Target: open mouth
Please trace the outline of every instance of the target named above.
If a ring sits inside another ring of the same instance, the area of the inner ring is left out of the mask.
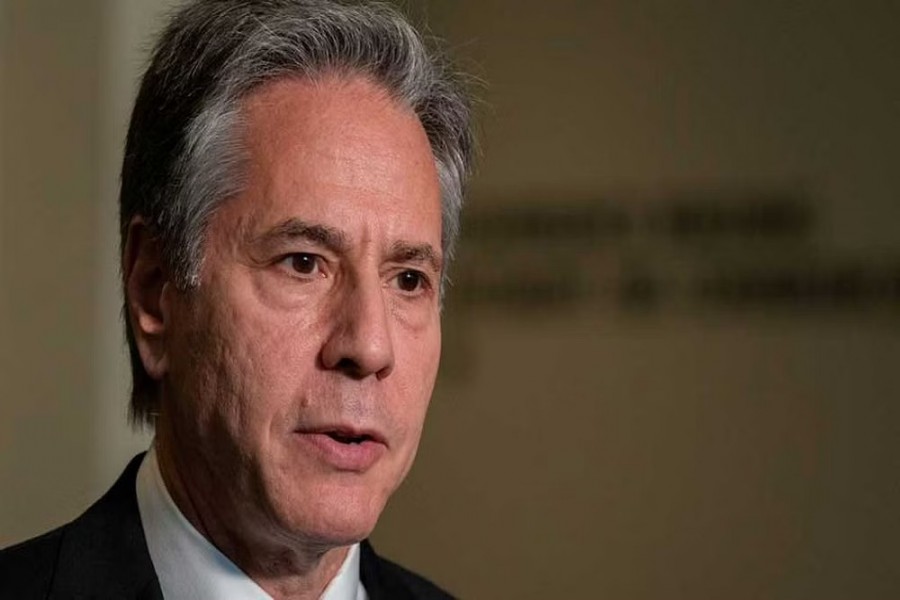
[[[387,443],[377,430],[347,427],[336,425],[328,425],[318,428],[297,431],[296,438],[304,454],[315,457],[331,467],[340,471],[362,473],[373,467],[388,451]]]
[[[370,436],[365,434],[357,435],[342,432],[338,432],[325,432],[332,439],[343,444],[359,444],[374,439]]]

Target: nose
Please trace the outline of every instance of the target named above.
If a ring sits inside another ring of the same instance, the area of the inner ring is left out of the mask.
[[[380,284],[373,282],[358,282],[338,299],[334,312],[334,323],[321,351],[322,364],[327,369],[340,371],[355,379],[363,379],[374,374],[379,380],[387,377],[394,367],[394,352],[391,335],[389,316]]]

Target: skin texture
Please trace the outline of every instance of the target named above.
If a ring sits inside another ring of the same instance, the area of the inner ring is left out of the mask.
[[[385,504],[413,463],[437,370],[440,352],[441,207],[438,179],[427,136],[413,113],[364,78],[332,76],[317,81],[286,79],[265,85],[245,99],[243,140],[248,155],[245,192],[225,203],[208,225],[200,287],[182,292],[173,285],[159,259],[158,248],[141,219],[132,222],[124,256],[129,313],[146,371],[162,384],[156,443],[163,477],[177,505],[193,525],[274,597],[317,597],[340,566],[349,545],[369,536]],[[344,444],[327,435],[336,431],[344,435],[366,435],[365,444]]]

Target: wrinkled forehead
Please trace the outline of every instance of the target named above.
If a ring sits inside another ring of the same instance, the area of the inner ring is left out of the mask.
[[[293,219],[337,230],[347,229],[350,223],[380,227],[384,233],[402,237],[407,241],[441,247],[441,197],[439,180],[428,137],[414,112],[391,97],[384,89],[364,77],[331,77],[315,79],[286,78],[269,83],[250,93],[242,102],[240,136],[244,162],[242,193],[221,208],[245,234],[255,236],[263,230]],[[351,240],[364,233],[365,227],[345,232]],[[368,221],[360,224],[355,216],[366,214]]]

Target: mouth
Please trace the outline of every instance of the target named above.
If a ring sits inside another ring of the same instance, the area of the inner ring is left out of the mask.
[[[330,427],[330,426],[296,431],[296,438],[303,448],[333,468],[342,471],[364,472],[373,466],[388,450],[384,437],[375,431],[358,429],[347,427]]]
[[[338,443],[356,445],[369,441],[376,441],[373,436],[365,433],[358,434],[342,431],[325,431],[323,433]]]

